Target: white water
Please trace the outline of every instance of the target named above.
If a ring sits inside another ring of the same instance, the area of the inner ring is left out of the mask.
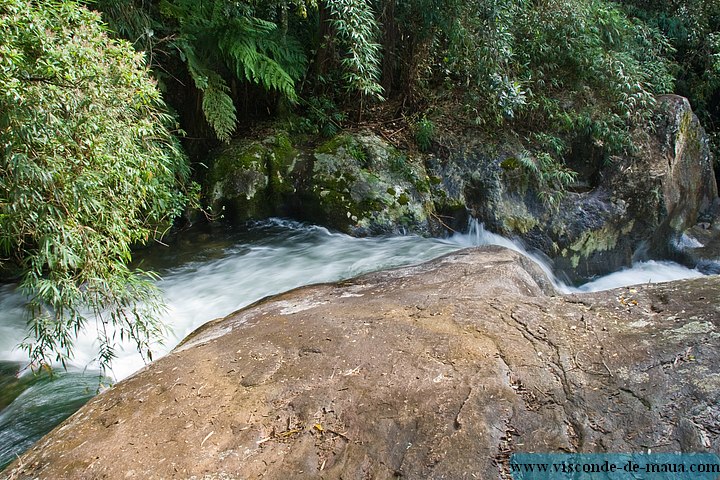
[[[410,236],[383,238],[357,238],[331,232],[324,228],[279,220],[260,223],[248,232],[231,234],[229,239],[200,242],[191,240],[148,257],[149,268],[156,268],[164,277],[159,283],[168,305],[165,321],[173,330],[164,345],[156,347],[155,359],[168,352],[188,334],[207,321],[224,316],[263,297],[308,284],[336,281],[369,272],[399,266],[420,263],[464,247],[493,244],[501,245],[528,255],[540,264],[559,290],[565,292],[600,290],[641,283],[664,281],[701,276],[698,272],[670,262],[644,262],[576,288],[569,287],[556,279],[547,263],[539,257],[530,255],[518,244],[486,231],[477,223],[472,223],[467,234],[457,234],[448,239],[432,239]],[[0,360],[28,361],[25,353],[13,347],[25,337],[25,324],[22,298],[7,285],[0,289]],[[113,364],[112,375],[117,381],[144,367],[143,360],[128,342],[122,348]],[[75,364],[78,368],[94,368],[93,355],[95,349],[94,332],[86,332],[77,341]]]

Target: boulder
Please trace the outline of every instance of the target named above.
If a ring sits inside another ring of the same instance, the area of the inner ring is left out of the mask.
[[[700,222],[684,233],[676,242],[676,247],[680,255],[686,257],[685,263],[693,264],[702,272],[708,274],[720,274],[720,215],[716,215],[713,222]]]
[[[558,295],[536,264],[514,252],[497,246],[460,251],[423,265],[372,274],[336,284],[309,286],[270,298],[200,328],[170,354],[96,397],[2,472],[5,479],[182,478],[186,479],[395,478],[421,479],[508,478],[509,456],[515,452],[720,452],[720,317],[716,300],[720,294],[720,280],[716,277],[577,295]]]
[[[205,183],[204,196],[213,216],[235,222],[283,214],[287,198],[296,192],[289,180],[289,173],[293,170],[297,153],[286,133],[279,131],[257,140],[245,139],[238,139],[222,147],[212,155]]]
[[[663,95],[660,100],[667,113],[662,117],[663,123],[658,126],[657,134],[661,141],[661,151],[651,151],[651,156],[656,161],[651,164],[651,175],[659,175],[661,179],[663,205],[666,216],[661,227],[678,236],[696,223],[700,214],[709,210],[718,196],[718,192],[708,138],[698,119],[692,111],[688,99],[675,95]]]
[[[434,208],[430,190],[430,180],[421,161],[399,151],[374,134],[341,134],[314,149],[310,188],[304,192],[306,213],[309,220],[331,226],[355,235],[400,234],[408,233],[429,234],[432,227]]]
[[[603,159],[599,149],[577,141],[565,163],[579,173],[577,184],[555,205],[542,200],[542,194],[548,194],[517,158],[527,154],[517,139],[496,139],[494,145],[487,142],[465,142],[464,146],[449,150],[444,157],[430,156],[427,160],[429,174],[442,180],[441,185],[449,196],[466,205],[473,216],[485,224],[491,231],[522,240],[527,246],[541,251],[554,260],[556,269],[577,281],[608,273],[629,265],[637,258],[689,260],[687,256],[677,255],[678,239],[699,221],[708,221],[718,193],[707,136],[685,97],[666,95],[659,98],[657,121],[654,133],[642,128],[634,132],[637,153]]]
[[[295,139],[279,129],[259,140],[237,140],[215,155],[205,186],[206,197],[215,210],[234,220],[258,219],[276,215],[314,222],[355,235],[402,234],[439,235],[466,228],[468,216],[474,216],[493,232],[520,239],[528,248],[539,250],[555,261],[555,268],[576,282],[624,268],[638,258],[675,259],[694,267],[699,261],[677,249],[682,235],[699,221],[712,222],[712,207],[718,194],[707,136],[686,99],[671,94],[660,97],[655,132],[639,129],[634,134],[636,153],[605,158],[600,148],[578,138],[565,162],[580,175],[565,197],[554,195],[527,162],[528,151],[517,137],[485,139],[470,136],[445,141],[449,145],[426,155],[399,150],[371,132],[343,133],[323,142]]]
[[[300,138],[295,143],[286,132],[278,130],[257,140],[239,139],[223,147],[212,156],[210,171],[205,182],[205,196],[214,213],[234,222],[278,216],[288,216],[317,223],[358,236],[413,233],[424,235],[442,233],[434,217],[434,206],[430,191],[430,181],[420,160],[402,153],[372,133],[342,134],[320,143],[303,144]]]

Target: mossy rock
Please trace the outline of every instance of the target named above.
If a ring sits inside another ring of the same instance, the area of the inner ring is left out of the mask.
[[[290,195],[295,193],[295,189],[290,179],[298,154],[298,150],[294,148],[290,138],[285,132],[281,132],[269,141],[270,152],[267,156],[267,165],[269,173],[269,185],[272,190],[272,194],[278,196]]]
[[[428,234],[428,219],[433,207],[430,197],[430,180],[421,162],[408,157],[376,136],[368,134],[351,135],[342,133],[321,145],[315,150],[310,193],[307,203],[311,208],[311,220],[319,220],[343,231],[359,235],[410,232]]]
[[[9,405],[24,391],[31,385],[32,375],[21,376],[17,375],[22,368],[21,364],[4,360],[0,362],[0,412]]]
[[[596,231],[587,231],[574,243],[570,246],[568,250],[564,251],[565,255],[570,255],[572,265],[576,269],[580,261],[585,260],[593,254],[597,252],[608,251],[614,249],[617,243],[619,235],[618,231],[610,226],[608,226]]]
[[[205,196],[212,209],[212,213],[233,221],[264,218],[277,214],[282,210],[282,206],[287,197],[295,193],[290,176],[298,153],[286,132],[279,132],[260,140],[250,141],[242,139],[234,141],[220,149],[213,158],[205,188]]]

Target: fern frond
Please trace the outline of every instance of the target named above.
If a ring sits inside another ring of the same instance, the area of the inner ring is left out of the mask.
[[[176,44],[181,54],[182,59],[185,60],[188,70],[195,85],[199,90],[205,90],[208,86],[209,69],[205,65],[198,57],[193,47],[190,43],[180,40]]]
[[[162,15],[166,17],[171,18],[181,24],[198,19],[200,17],[198,9],[200,8],[200,2],[196,2],[180,1],[174,2],[167,0],[161,0],[159,3],[159,10]]]
[[[210,0],[199,2],[192,0],[160,0],[159,9],[169,23],[178,23],[180,32],[172,41],[180,54],[196,87],[203,92],[202,108],[205,116],[220,140],[227,141],[234,130],[237,119],[230,91],[223,76],[231,72],[238,78],[261,86],[267,90],[274,90],[293,102],[297,100],[295,81],[301,78],[306,69],[307,61],[302,46],[279,30],[275,23],[254,17],[255,8],[247,2],[228,2],[224,0]]]
[[[235,107],[232,98],[228,95],[229,89],[224,80],[216,72],[211,72],[208,78],[207,86],[203,91],[202,109],[206,119],[214,130],[218,139],[224,142],[228,142],[232,133],[234,132],[237,120]]]
[[[238,77],[263,86],[266,90],[276,90],[292,101],[297,99],[295,88],[295,79],[299,78],[305,70],[306,60],[301,47],[297,42],[288,41],[277,34],[275,24],[257,19],[251,18],[237,19],[230,24],[219,38],[218,43],[220,50],[228,63],[233,66]]]
[[[237,120],[236,111],[233,100],[228,93],[230,91],[225,81],[219,74],[208,67],[198,57],[193,47],[189,43],[180,42],[178,45],[185,59],[191,77],[196,87],[203,92],[202,105],[202,110],[206,120],[215,132],[217,138],[224,142],[229,141],[231,134],[234,132]]]

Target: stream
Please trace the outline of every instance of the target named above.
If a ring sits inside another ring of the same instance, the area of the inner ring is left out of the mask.
[[[499,244],[528,255],[541,265],[559,290],[565,292],[588,292],[641,283],[666,281],[702,276],[698,272],[670,262],[644,262],[577,287],[569,286],[554,276],[548,262],[530,254],[512,241],[484,230],[481,224],[472,221],[467,232],[442,239],[411,236],[355,238],[316,226],[272,218],[245,228],[186,232],[168,247],[155,246],[139,253],[141,268],[157,271],[163,278],[158,282],[168,306],[164,319],[172,330],[165,342],[154,349],[154,359],[166,354],[186,336],[207,321],[227,315],[264,297],[308,284],[337,281],[373,271],[420,263],[469,246]],[[9,285],[0,286],[0,470],[96,394],[99,387],[125,378],[144,367],[143,360],[130,343],[124,344],[113,364],[109,379],[101,377],[93,360],[94,332],[83,333],[77,341],[75,362],[65,371],[60,371],[51,379],[46,373],[34,375],[26,370],[19,373],[27,362],[25,352],[14,347],[25,338],[26,321],[23,298]]]

